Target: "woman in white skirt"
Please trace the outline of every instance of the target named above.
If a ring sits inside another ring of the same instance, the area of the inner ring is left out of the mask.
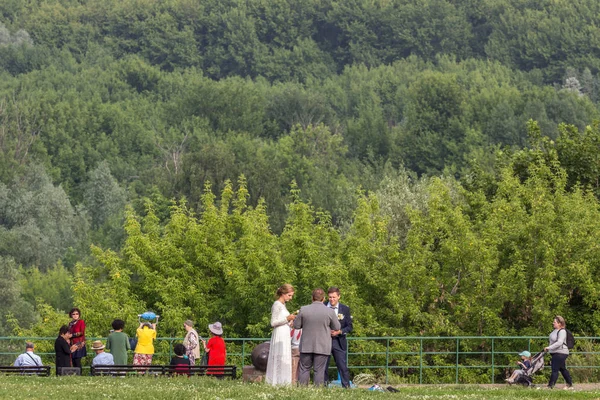
[[[292,360],[291,347],[290,328],[289,323],[294,320],[296,316],[288,312],[285,303],[291,300],[294,294],[294,289],[292,285],[288,284],[283,284],[276,292],[277,299],[272,306],[271,324],[273,331],[270,343],[270,347],[266,373],[266,383],[273,385],[290,385],[292,381]]]

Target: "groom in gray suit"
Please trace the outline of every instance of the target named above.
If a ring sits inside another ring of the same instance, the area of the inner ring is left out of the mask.
[[[298,383],[302,385],[308,385],[310,378],[310,371],[314,366],[314,385],[319,386],[324,385],[324,375],[327,362],[332,349],[331,330],[335,331],[340,330],[340,323],[334,310],[325,306],[323,302],[325,294],[323,289],[318,288],[312,291],[312,304],[302,307],[294,322],[294,328],[303,330],[300,342],[300,354]]]

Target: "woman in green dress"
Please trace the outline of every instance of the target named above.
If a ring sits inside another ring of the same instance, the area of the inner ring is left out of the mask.
[[[127,351],[130,350],[130,344],[128,335],[123,332],[125,322],[119,319],[115,319],[112,323],[113,332],[108,336],[106,348],[113,356],[115,366],[116,365],[128,365],[128,356]]]

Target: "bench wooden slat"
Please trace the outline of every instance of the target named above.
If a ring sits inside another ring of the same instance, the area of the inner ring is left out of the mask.
[[[46,376],[50,376],[50,372],[51,368],[50,366],[0,366],[0,374],[6,374],[27,375]]]
[[[133,365],[100,365],[91,367],[90,372],[91,376],[106,375],[114,376],[117,375],[138,374],[161,375],[179,375],[202,376],[225,376],[233,379],[237,379],[237,367],[232,365],[218,366],[210,366],[198,365],[187,367],[188,366],[156,365],[143,366]]]

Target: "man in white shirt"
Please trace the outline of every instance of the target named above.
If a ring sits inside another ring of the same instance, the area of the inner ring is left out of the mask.
[[[40,357],[34,353],[34,344],[30,342],[26,342],[26,352],[18,356],[14,363],[14,366],[22,367],[25,366],[43,366],[42,361]]]

